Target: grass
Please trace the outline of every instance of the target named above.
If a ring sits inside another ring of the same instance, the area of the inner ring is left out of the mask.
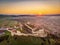
[[[33,36],[16,36],[16,35],[12,37],[12,36],[10,36],[7,38],[7,35],[4,38],[3,41],[0,42],[0,45],[57,45],[58,44],[59,45],[60,44],[60,39],[57,38],[56,40],[55,38],[51,38],[51,37],[45,37],[45,38],[41,38],[41,37],[33,37]],[[6,39],[7,38],[7,39]]]

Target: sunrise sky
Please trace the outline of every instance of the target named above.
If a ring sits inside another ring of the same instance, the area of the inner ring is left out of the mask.
[[[0,0],[0,14],[60,14],[60,0]]]

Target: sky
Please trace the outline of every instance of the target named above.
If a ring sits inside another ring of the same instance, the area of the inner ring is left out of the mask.
[[[60,14],[60,0],[0,0],[0,14]]]

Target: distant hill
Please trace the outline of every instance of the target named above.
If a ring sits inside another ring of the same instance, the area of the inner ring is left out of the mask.
[[[26,16],[31,16],[29,17],[34,16],[38,16],[36,15],[25,15],[27,14],[23,15],[8,15],[0,14],[0,18],[7,17],[17,17],[21,16],[25,17]],[[60,16],[60,14],[49,14],[47,15],[41,15],[44,16]],[[39,14],[39,16],[40,16],[40,15]]]

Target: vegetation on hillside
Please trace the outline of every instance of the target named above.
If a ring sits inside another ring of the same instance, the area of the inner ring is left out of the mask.
[[[56,37],[53,37],[52,35],[49,37],[44,37],[46,38],[39,37],[27,36],[16,36],[16,35],[12,37],[13,36],[4,35],[0,37],[0,45],[60,45],[60,39]]]

